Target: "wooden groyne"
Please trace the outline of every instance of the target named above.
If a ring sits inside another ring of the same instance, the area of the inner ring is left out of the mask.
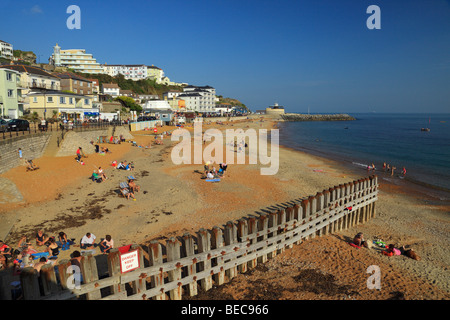
[[[101,277],[95,257],[90,254],[82,256],[79,263],[82,282],[76,285],[73,267],[69,260],[61,260],[56,268],[50,265],[43,266],[39,273],[33,268],[24,268],[20,275],[20,283],[24,300],[60,300],[75,299],[98,300],[180,300],[185,296],[196,296],[200,288],[205,291],[229,281],[239,273],[245,273],[295,245],[312,238],[341,231],[366,222],[376,216],[376,204],[378,192],[377,176],[371,176],[329,188],[312,195],[269,207],[235,221],[230,221],[221,227],[215,226],[211,230],[201,229],[193,235],[189,233],[167,239],[165,245],[154,240],[148,246],[132,245],[126,254],[114,249],[106,256],[109,275]],[[0,273],[0,300],[11,300],[11,269]],[[127,264],[134,255],[134,270],[126,271]]]
[[[281,118],[285,121],[341,121],[356,120],[355,118],[347,114],[303,114],[291,113],[288,113],[284,114],[280,114]]]

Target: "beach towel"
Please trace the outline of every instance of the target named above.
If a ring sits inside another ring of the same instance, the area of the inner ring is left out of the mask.
[[[43,257],[47,257],[49,254],[49,252],[41,252],[32,254],[31,255],[33,258],[33,260]]]
[[[217,178],[215,179],[205,179],[205,181],[212,182],[220,182],[221,179]]]
[[[353,243],[349,243],[349,245],[358,249],[361,248],[361,247]]]

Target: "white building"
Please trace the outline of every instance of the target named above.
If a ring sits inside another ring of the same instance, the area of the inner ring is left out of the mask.
[[[169,92],[164,92],[163,95],[163,99],[172,99],[178,97],[181,93],[182,95],[182,92],[176,91],[167,91]]]
[[[171,107],[167,101],[165,100],[151,100],[142,105],[143,109],[144,112],[149,109],[171,109]]]
[[[145,65],[106,65],[106,64],[102,66],[103,68],[105,73],[113,77],[119,75],[117,74],[121,74],[124,75],[125,79],[130,79],[135,81],[139,80],[143,80],[147,78],[148,77],[147,68],[149,68]]]
[[[4,41],[0,40],[0,57],[2,57],[8,59],[13,59],[13,47],[11,44]]]
[[[196,86],[190,85],[183,88],[184,92],[176,97],[185,100],[186,111],[195,111],[203,113],[212,113],[216,112],[215,108],[216,102],[216,92],[214,88],[209,86]]]
[[[57,43],[54,48],[54,52],[49,59],[49,64],[56,66],[62,66],[73,69],[74,71],[78,72],[94,74],[103,74],[104,71],[100,64],[95,59],[92,54],[88,54],[85,49],[72,49],[62,50]]]
[[[113,83],[109,83],[107,84],[102,84],[102,93],[108,95],[113,96],[111,97],[116,97],[120,96],[120,88],[117,84]]]

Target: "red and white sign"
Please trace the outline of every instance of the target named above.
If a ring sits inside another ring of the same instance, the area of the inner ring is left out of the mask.
[[[134,250],[129,252],[121,254],[120,257],[120,261],[121,273],[124,273],[140,268],[140,264],[138,250]]]

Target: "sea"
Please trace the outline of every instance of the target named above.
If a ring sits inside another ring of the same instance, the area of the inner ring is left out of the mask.
[[[442,200],[449,200],[445,194],[450,195],[450,154],[450,114],[395,114],[362,113],[358,114],[349,114],[357,120],[346,121],[279,122],[280,145],[338,161],[351,167],[356,170],[367,171],[367,166],[374,164],[376,168],[375,172],[380,178],[393,183],[408,182],[433,190],[440,190],[445,192]],[[383,163],[396,167],[393,176],[383,171]],[[405,178],[401,173],[404,166],[406,170]],[[429,128],[431,131],[421,131],[421,128]]]

